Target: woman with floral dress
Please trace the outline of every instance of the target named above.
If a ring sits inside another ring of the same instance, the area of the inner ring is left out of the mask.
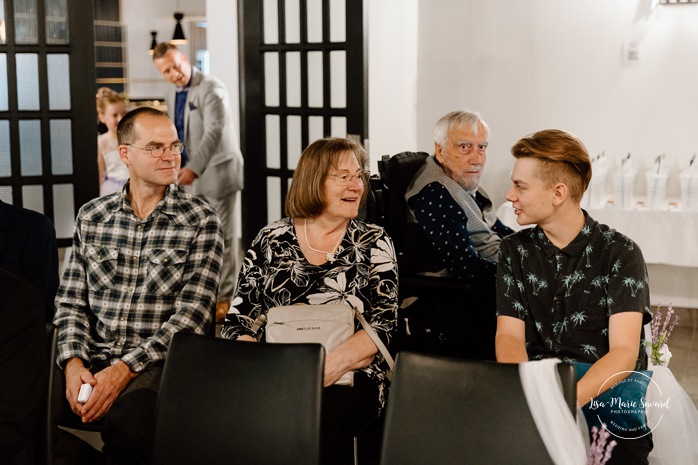
[[[225,338],[253,341],[252,323],[261,314],[266,314],[270,308],[283,305],[348,303],[360,311],[385,344],[389,343],[396,327],[398,294],[397,265],[392,241],[381,227],[367,223],[357,218],[358,212],[367,195],[368,172],[363,170],[367,155],[359,144],[341,137],[316,140],[302,152],[286,201],[287,218],[269,224],[260,231],[247,252],[238,280],[237,291],[221,332]],[[353,438],[358,430],[379,412],[385,401],[387,364],[366,332],[356,321],[355,334],[326,356],[324,380],[321,452],[322,463],[331,464],[353,463]],[[349,371],[354,371],[354,382],[352,387],[333,384]]]

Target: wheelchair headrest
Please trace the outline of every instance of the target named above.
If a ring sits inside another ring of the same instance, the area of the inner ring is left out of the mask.
[[[430,155],[425,152],[403,152],[390,157],[385,164],[384,171],[380,173],[384,183],[391,192],[395,193],[404,194],[418,170],[424,165],[425,161]]]

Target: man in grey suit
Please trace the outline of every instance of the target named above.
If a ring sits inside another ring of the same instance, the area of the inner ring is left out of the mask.
[[[182,157],[182,167],[179,174],[179,185],[191,185],[195,193],[211,205],[221,218],[224,230],[225,252],[216,312],[218,321],[222,321],[229,308],[235,285],[238,268],[238,245],[235,236],[236,203],[239,191],[243,189],[243,158],[239,149],[233,123],[233,113],[226,88],[218,79],[204,74],[190,63],[188,56],[169,43],[161,43],[154,49],[153,62],[165,79],[176,86],[168,101],[169,114],[175,123],[179,138],[187,145]]]

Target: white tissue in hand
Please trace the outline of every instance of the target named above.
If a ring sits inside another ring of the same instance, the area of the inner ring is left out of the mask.
[[[81,387],[79,392],[77,401],[80,403],[86,403],[89,398],[91,394],[93,389],[91,385],[87,383],[83,383]]]

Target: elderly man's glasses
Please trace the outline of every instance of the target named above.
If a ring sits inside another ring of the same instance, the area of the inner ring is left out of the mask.
[[[359,183],[363,185],[370,176],[370,172],[365,170],[360,170],[355,173],[352,173],[348,171],[342,171],[329,175],[340,185],[349,185],[352,181],[355,177]]]
[[[168,146],[157,146],[139,147],[129,144],[124,144],[130,147],[144,151],[148,153],[151,157],[156,158],[162,158],[164,155],[166,150],[169,149],[173,156],[177,156],[181,155],[185,148],[185,144],[178,142]]]

